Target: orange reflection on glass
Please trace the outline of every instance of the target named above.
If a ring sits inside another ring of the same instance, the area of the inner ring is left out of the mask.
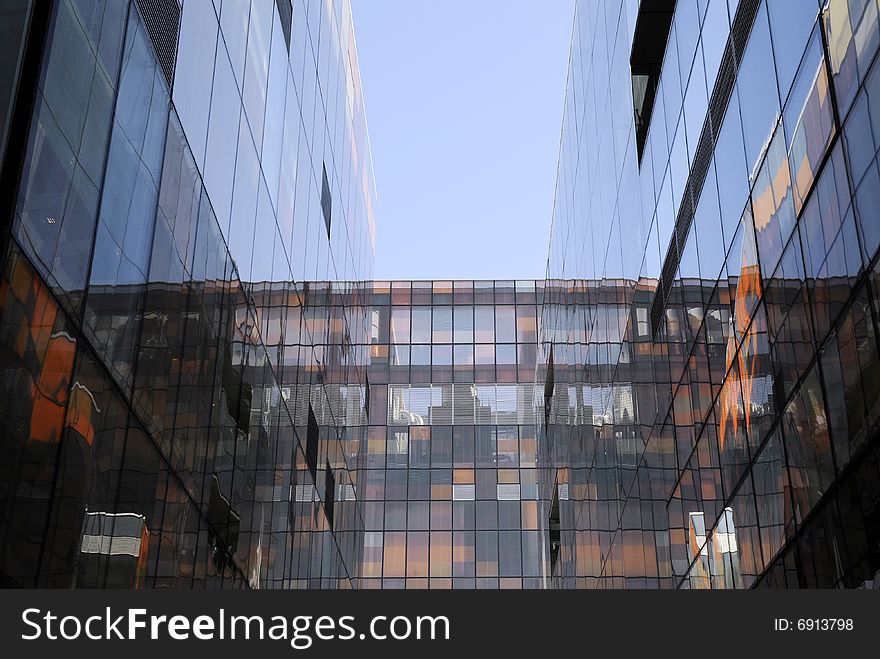
[[[820,59],[815,72],[805,71],[800,75],[813,75],[812,83],[802,108],[798,108],[799,112],[796,125],[788,129],[792,134],[789,155],[793,181],[795,208],[796,212],[800,212],[817,170],[834,131],[834,127],[830,99],[830,89],[824,59]]]
[[[747,334],[757,302],[762,296],[761,276],[754,241],[754,232],[751,217],[747,210],[743,218],[743,236],[740,273],[738,277],[734,303],[734,331],[728,339],[724,364],[729,373],[720,394],[719,447],[723,451],[729,433],[738,434],[740,419],[745,411],[745,429],[747,433],[750,420],[748,412],[751,402],[751,379],[757,344],[757,340],[754,334]],[[747,386],[739,387],[743,379]],[[736,360],[736,369],[731,367]]]
[[[60,440],[76,346],[75,340],[67,333],[56,329],[60,311],[48,291],[24,259],[14,252],[10,257],[7,275],[0,288],[0,299],[3,303],[4,324],[18,324],[7,332],[12,339],[11,347],[24,364],[30,365],[33,377],[29,384],[29,392],[33,405],[30,423],[30,440],[52,444]]]
[[[750,420],[748,413],[751,391],[750,381],[751,375],[752,351],[750,347],[751,337],[746,337],[737,352],[733,337],[729,340],[726,357],[726,366],[729,370],[719,397],[720,414],[719,423],[719,447],[723,452],[729,436],[738,437],[741,432],[748,432]],[[742,421],[743,427],[739,427]]]

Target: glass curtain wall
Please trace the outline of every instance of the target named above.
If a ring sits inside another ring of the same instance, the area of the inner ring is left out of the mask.
[[[876,105],[880,35],[877,2],[796,2],[684,0],[676,1],[643,153],[638,152],[629,106],[630,54],[638,44],[639,2],[577,3],[547,280],[538,378],[548,395],[539,443],[548,440],[546,497],[559,497],[561,538],[552,581],[559,587],[706,588],[859,586],[872,580],[880,565],[877,549],[877,426],[880,392],[877,335],[877,232]],[[585,427],[569,394],[572,388],[603,387],[610,393]],[[565,280],[583,281],[583,302],[549,284]],[[601,310],[609,286],[618,290],[619,315]],[[634,391],[632,412],[621,403]]]
[[[279,321],[306,290],[305,279],[369,279],[373,254],[372,177],[350,11],[346,2],[201,2],[169,3],[161,15],[141,11],[142,2],[53,1],[50,14],[33,111],[22,158],[10,235],[4,238],[0,292],[0,345],[4,376],[0,385],[0,585],[23,587],[299,587],[352,588],[358,580],[364,518],[355,498],[337,496],[337,490],[352,490],[353,472],[341,449],[341,428],[330,419],[296,412],[325,404],[320,336],[289,352],[278,341]],[[310,362],[311,399],[299,399],[279,385],[286,361]],[[356,297],[340,311],[346,341],[363,343],[368,319]],[[252,291],[268,285],[284,290],[284,305],[258,309]],[[363,354],[351,352],[339,362],[353,382],[365,376]]]

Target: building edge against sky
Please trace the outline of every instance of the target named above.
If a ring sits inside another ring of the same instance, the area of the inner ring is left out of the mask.
[[[880,66],[875,62],[880,35],[877,3],[844,1],[609,0],[577,3],[543,312],[538,383],[544,383],[545,406],[539,444],[550,449],[544,498],[551,502],[552,583],[557,587],[618,588],[871,587],[880,566],[880,482],[878,428],[880,385],[877,338],[880,183],[876,155],[880,139]]]
[[[11,57],[3,58],[4,80],[14,92],[3,110],[4,263],[0,299],[3,374],[0,495],[0,581],[4,586],[87,587],[350,587],[357,584],[364,524],[357,500],[334,495],[355,489],[332,400],[322,391],[326,339],[302,327],[302,342],[287,348],[272,343],[273,321],[299,302],[311,280],[365,281],[371,277],[374,242],[372,169],[348,2],[213,2],[162,0],[105,2],[21,0],[4,17]],[[347,342],[362,346],[368,329],[366,311],[356,293],[337,318]],[[285,281],[285,301],[258,314],[244,282]],[[280,371],[291,362],[310,383],[307,402],[281,397]],[[367,355],[342,345],[334,368],[345,370],[348,382],[362,382]],[[314,409],[330,409],[319,426]]]
[[[880,565],[878,266],[880,30],[877,1],[602,0],[577,2],[546,281],[372,282],[375,195],[349,3],[325,0],[177,1],[14,0],[3,20],[0,111],[2,255],[0,286],[0,585],[5,587],[310,588],[536,587],[701,588],[870,586]]]

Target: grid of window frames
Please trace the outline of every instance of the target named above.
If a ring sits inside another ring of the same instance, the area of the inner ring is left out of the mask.
[[[364,514],[365,532],[361,587],[372,588],[537,588],[543,584],[546,536],[538,493],[537,449],[533,389],[539,311],[543,293],[543,281],[396,281],[372,283],[368,429],[359,477]]]
[[[633,124],[626,121],[631,83],[628,63],[639,3],[610,1],[577,3],[537,378],[551,395],[538,441],[549,440],[547,498],[569,499],[561,510],[559,554],[551,557],[555,587],[858,587],[872,584],[880,568],[877,476],[880,385],[877,336],[880,181],[877,170],[880,24],[875,0],[809,2],[678,0],[675,8],[644,152],[639,162]],[[587,384],[611,392],[586,428],[569,393]],[[618,288],[622,314],[603,313],[599,302],[611,284]],[[586,298],[580,302],[552,283],[582,280]],[[617,398],[629,386],[634,392],[634,418]],[[707,162],[697,157],[705,133],[713,150]],[[719,92],[734,70],[733,88]],[[661,315],[652,316],[659,294]],[[596,196],[595,189],[621,192]]]

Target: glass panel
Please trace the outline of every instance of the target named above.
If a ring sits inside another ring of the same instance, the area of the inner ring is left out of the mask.
[[[412,307],[412,320],[411,339],[413,343],[430,343],[432,331],[431,328],[431,307]]]
[[[796,72],[811,31],[816,24],[818,13],[816,6],[806,8],[801,0],[771,0],[767,5],[769,16],[775,66],[779,84],[780,97],[784,99],[788,96],[789,88]]]
[[[495,306],[495,341],[500,342],[516,342],[515,307],[511,306]],[[483,340],[478,337],[477,341]],[[479,313],[481,308],[477,308]],[[478,320],[478,328],[480,327]]]
[[[410,339],[410,307],[394,307],[391,311],[391,341],[396,344],[402,344],[409,343]]]
[[[491,306],[477,306],[474,309],[475,342],[488,343],[495,341],[494,322],[494,308]]]
[[[824,11],[824,18],[832,76],[837,93],[837,99],[841,117],[845,116],[855,95],[859,83],[863,78],[880,42],[880,30],[878,30],[878,10],[877,3],[869,0],[830,0]]]
[[[773,273],[796,221],[792,200],[788,158],[786,158],[783,132],[778,130],[768,148],[766,158],[757,176],[752,196],[755,229],[762,274],[767,278]]]
[[[788,148],[795,203],[795,212],[799,213],[817,171],[834,134],[834,121],[832,112],[830,91],[819,31],[814,34],[797,76],[784,112],[785,129],[788,136]]]
[[[473,307],[469,306],[456,306],[454,309],[454,341],[457,343],[469,343],[473,342],[474,319],[473,314]]]
[[[190,2],[184,4],[180,21],[180,29],[174,77],[173,101],[195,159],[204,172],[206,141],[208,126],[218,29],[218,21],[211,2]]]
[[[791,484],[796,523],[800,524],[808,512],[827,489],[834,477],[834,463],[828,431],[828,424],[824,398],[818,375],[818,369],[815,365],[805,378],[802,385],[784,411],[782,425],[789,465],[789,476]]]
[[[768,22],[765,3],[761,4],[753,24],[744,56],[737,75],[737,87],[739,99],[747,167],[752,171],[756,168],[763,148],[772,132],[779,114],[779,98],[774,67],[768,67],[768,63],[773,61]]]
[[[452,311],[452,307],[442,306],[433,306],[432,331],[432,343],[451,343],[453,334]],[[437,295],[436,290],[434,295]]]

